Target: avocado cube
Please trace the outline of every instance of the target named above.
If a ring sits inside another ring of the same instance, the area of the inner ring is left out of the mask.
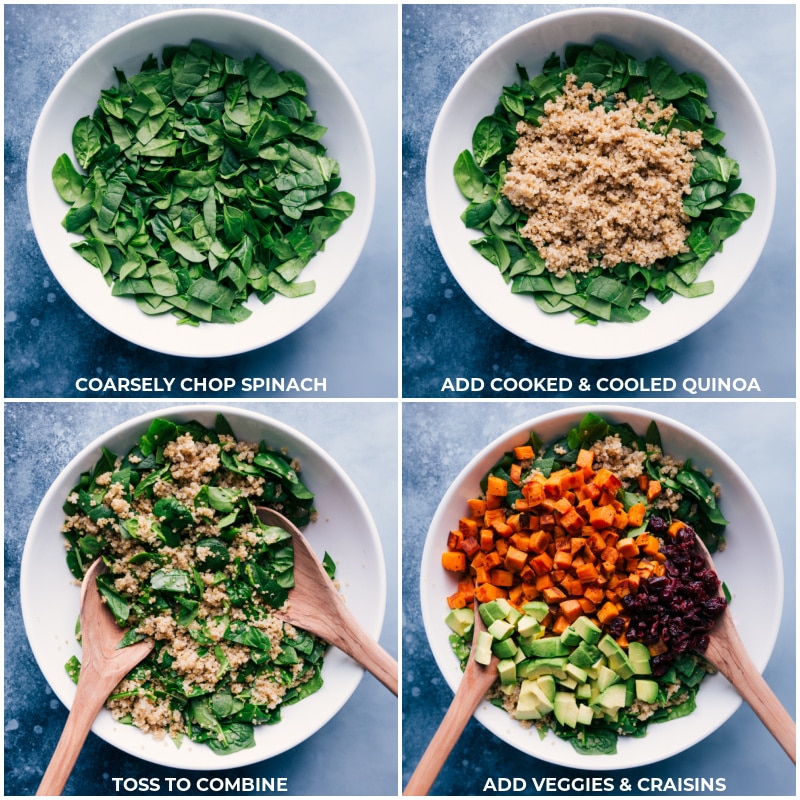
[[[505,619],[509,609],[511,608],[510,604],[503,598],[496,599],[479,605],[479,613],[483,621],[487,628],[495,621]]]
[[[610,635],[606,634],[598,641],[597,646],[602,653],[608,658],[614,653],[623,653],[622,649],[619,645]]]
[[[540,623],[550,612],[549,606],[545,603],[541,601],[534,601],[536,600],[525,603],[522,607],[523,611],[533,617]]]
[[[613,712],[625,707],[626,703],[627,693],[625,684],[620,682],[613,684],[599,694],[596,703],[606,712]]]
[[[568,658],[570,662],[582,669],[590,668],[597,660],[600,654],[596,646],[588,643],[582,640],[578,646],[571,652]]]
[[[517,633],[521,638],[528,639],[536,638],[540,636],[542,632],[542,628],[538,621],[533,617],[528,615],[523,615],[516,624],[517,629]]]
[[[556,681],[553,675],[540,675],[535,680],[535,684],[541,691],[547,700],[552,703],[555,697],[556,691]]]
[[[593,685],[587,682],[586,683],[578,684],[575,691],[576,699],[590,701],[593,695]]]
[[[562,643],[570,647],[573,647],[579,644],[582,640],[582,638],[575,628],[568,626],[562,633],[560,637]]]
[[[650,653],[647,646],[640,642],[632,641],[628,647],[628,658],[636,675],[651,675]]]
[[[574,728],[577,724],[578,714],[578,706],[573,692],[557,692],[555,698],[553,712],[558,722],[566,726]]]
[[[572,627],[580,636],[583,640],[591,644],[596,644],[600,639],[602,635],[602,631],[600,627],[595,624],[592,620],[585,616],[580,616],[572,623]]]
[[[516,626],[521,619],[523,615],[515,608],[509,604],[509,609],[505,617],[506,621],[507,621],[513,625]]]
[[[500,640],[493,641],[492,649],[493,653],[500,659],[513,659],[518,650],[517,646],[512,638]]]
[[[511,637],[515,630],[514,626],[503,618],[496,620],[488,626],[488,632],[495,640],[503,640]]]
[[[626,654],[621,649],[620,651],[609,656],[608,662],[610,667],[624,680],[626,680],[634,675],[634,670]]]
[[[558,680],[559,685],[563,688],[574,693],[574,692],[578,685],[577,681],[573,678],[567,676],[563,678]]]
[[[529,663],[532,665],[526,671],[528,677],[534,678],[543,675],[551,675],[556,678],[561,679],[566,677],[565,667],[567,662],[566,658],[560,657],[554,658],[532,659]]]
[[[568,676],[574,679],[577,683],[582,684],[587,682],[588,678],[587,672],[571,662],[566,665],[565,670]]]
[[[475,646],[475,660],[479,663],[485,665],[490,664],[492,656],[492,650],[493,638],[489,632],[481,630],[478,634]]]
[[[577,723],[581,725],[591,725],[594,717],[594,713],[590,707],[584,703],[578,703]]]
[[[560,637],[556,636],[550,636],[532,640],[526,646],[526,651],[531,657],[544,658],[551,658],[555,657],[568,656],[570,652],[569,647],[561,642]]]
[[[650,679],[635,679],[635,693],[638,700],[648,703],[656,703],[658,696],[658,683]]]
[[[520,692],[518,697],[517,704],[514,714],[515,718],[521,720],[532,720],[541,719],[542,714],[539,708],[538,699],[533,692]]]
[[[445,619],[448,626],[457,634],[463,637],[469,634],[474,623],[474,612],[472,608],[464,607],[451,610]]]
[[[498,662],[497,669],[501,684],[506,685],[516,684],[517,677],[516,670],[516,665],[512,659],[502,659]]]
[[[620,676],[612,669],[606,666],[601,666],[598,672],[598,676],[596,680],[596,684],[600,692],[604,691],[606,689],[611,685],[620,681]]]

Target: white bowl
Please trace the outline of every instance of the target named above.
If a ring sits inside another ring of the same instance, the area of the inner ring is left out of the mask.
[[[21,604],[26,632],[37,663],[57,697],[70,708],[76,688],[63,667],[72,654],[80,656],[80,646],[75,642],[74,629],[79,611],[79,590],[66,566],[63,542],[58,532],[64,519],[62,504],[82,473],[95,464],[103,446],[121,456],[134,444],[156,416],[181,421],[197,420],[212,428],[217,411],[225,415],[239,440],[264,441],[271,447],[284,448],[301,463],[303,480],[314,493],[319,520],[309,524],[304,532],[321,559],[326,550],[335,561],[342,592],[348,604],[370,635],[377,639],[383,623],[386,598],[385,566],[379,537],[368,508],[354,484],[330,456],[302,434],[276,420],[237,408],[205,405],[176,407],[142,415],[118,426],[84,448],[55,479],[36,512],[24,548],[21,566]],[[362,667],[333,647],[324,657],[322,689],[284,710],[280,723],[255,728],[256,747],[217,757],[204,745],[184,740],[179,749],[170,739],[159,741],[136,728],[114,721],[106,709],[101,712],[91,729],[105,741],[138,758],[174,768],[200,770],[228,769],[262,761],[292,748],[322,728],[350,698],[364,674]]]
[[[29,210],[36,238],[47,262],[60,284],[82,310],[110,331],[134,343],[161,353],[192,357],[216,357],[237,354],[273,343],[301,327],[326,306],[351,274],[365,243],[374,210],[375,172],[371,143],[363,118],[349,90],[327,62],[299,38],[269,22],[245,14],[213,9],[183,9],[149,16],[121,28],[91,47],[64,75],[45,104],[32,137],[27,176]],[[69,246],[82,237],[67,233],[61,224],[68,208],[55,189],[50,173],[56,160],[64,152],[72,157],[71,133],[77,119],[95,110],[101,89],[116,86],[115,66],[129,75],[136,74],[150,53],[160,58],[164,45],[186,45],[197,38],[240,60],[259,52],[277,69],[292,69],[305,77],[308,89],[307,103],[317,112],[317,122],[329,128],[322,141],[329,156],[340,162],[341,188],[356,196],[354,212],[301,273],[301,281],[314,280],[317,288],[312,294],[292,299],[278,295],[265,306],[253,296],[247,304],[254,314],[238,324],[179,325],[172,313],[151,318],[140,312],[132,299],[113,297],[101,274]]]
[[[707,323],[731,301],[754,269],[767,239],[773,217],[776,183],[774,156],[769,133],[757,103],[739,75],[721,55],[693,33],[654,15],[618,8],[585,8],[546,15],[509,33],[487,49],[468,67],[443,104],[432,134],[427,161],[426,184],[430,220],[438,246],[452,274],[468,296],[492,320],[525,341],[559,354],[587,358],[622,358],[650,352],[679,341]],[[468,244],[480,234],[465,227],[460,217],[467,203],[453,179],[453,166],[459,153],[471,147],[472,132],[481,118],[493,112],[503,87],[518,82],[517,63],[526,66],[531,77],[539,72],[546,58],[554,52],[562,56],[568,43],[590,43],[601,38],[639,58],[663,55],[676,70],[698,72],[708,83],[710,105],[717,113],[717,124],[726,134],[724,141],[729,156],[740,162],[741,191],[755,196],[756,209],[722,251],[714,255],[703,269],[700,280],[714,280],[714,293],[691,300],[675,295],[664,305],[651,298],[644,304],[652,312],[643,320],[632,324],[604,323],[594,326],[577,324],[572,313],[549,315],[538,309],[530,295],[513,294],[496,269]]]
[[[730,610],[747,650],[759,670],[764,670],[774,647],[780,623],[783,594],[783,570],[777,538],[767,511],[748,478],[722,450],[693,430],[669,418],[638,409],[606,405],[559,410],[519,425],[488,445],[467,464],[445,494],[431,522],[422,555],[420,579],[421,605],[426,633],[439,669],[454,692],[463,674],[449,644],[450,629],[444,622],[448,609],[445,598],[456,590],[456,576],[441,567],[441,552],[446,549],[447,533],[465,512],[467,499],[478,495],[482,477],[513,445],[524,443],[532,429],[547,443],[561,437],[590,410],[613,422],[629,422],[638,433],[643,435],[651,419],[658,423],[665,452],[681,459],[691,458],[696,466],[713,470],[713,480],[721,486],[721,511],[730,522],[726,532],[727,547],[713,557],[718,574],[733,594]],[[542,740],[535,728],[524,728],[503,710],[483,701],[475,715],[479,722],[497,737],[516,748],[543,761],[572,768],[598,771],[636,767],[659,761],[687,749],[714,732],[739,708],[742,699],[724,678],[717,674],[705,679],[698,692],[696,710],[687,717],[650,725],[644,738],[620,737],[616,755],[580,755],[571,745],[550,733]]]

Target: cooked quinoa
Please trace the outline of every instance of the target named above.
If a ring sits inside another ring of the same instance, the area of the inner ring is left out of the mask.
[[[653,129],[669,120],[676,110],[670,105],[661,109],[650,95],[640,102],[618,94],[614,109],[605,110],[603,93],[588,83],[578,87],[574,74],[568,76],[560,98],[546,102],[540,126],[519,121],[517,147],[508,157],[509,167],[502,191],[511,203],[529,216],[520,233],[534,243],[550,271],[561,277],[568,272],[584,273],[597,266],[611,268],[622,262],[645,266],[686,251],[687,220],[682,204],[684,196],[689,194],[694,160],[692,150],[702,146],[702,132],[671,129],[665,134]]]
[[[109,568],[97,581],[102,595],[131,637],[154,639],[155,650],[121,682],[106,704],[113,716],[157,738],[186,736],[207,743],[219,753],[252,746],[252,725],[280,720],[280,707],[318,689],[324,643],[280,620],[273,612],[286,604],[291,581],[292,555],[287,533],[261,524],[254,512],[255,505],[270,505],[303,525],[313,517],[312,496],[299,480],[294,463],[259,444],[237,441],[230,433],[205,433],[195,424],[176,429],[174,438],[155,452],[156,464],[135,449],[125,457],[104,462],[94,475],[88,475],[66,500],[71,512],[63,524],[71,570],[78,576],[100,552]]]

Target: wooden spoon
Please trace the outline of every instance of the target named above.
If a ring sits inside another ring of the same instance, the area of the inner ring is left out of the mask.
[[[701,655],[725,677],[748,704],[795,764],[796,762],[796,727],[794,721],[779,701],[751,660],[739,635],[728,607],[717,619],[710,633],[708,647]],[[717,574],[713,561],[703,541],[696,535],[696,542],[709,567]],[[724,596],[720,586],[719,595]]]
[[[370,637],[346,605],[341,595],[323,567],[306,538],[293,523],[277,511],[264,507],[257,507],[257,514],[264,524],[281,528],[291,534],[294,547],[294,586],[289,592],[289,599],[286,609],[275,615],[289,623],[318,636],[326,642],[339,648],[367,670],[396,695],[398,694],[398,663]]]
[[[82,663],[76,693],[64,729],[37,791],[37,796],[56,796],[61,794],[95,718],[111,693],[123,677],[135,666],[146,657],[153,647],[153,641],[148,639],[117,649],[125,632],[117,624],[111,611],[103,601],[96,585],[96,576],[106,568],[100,557],[89,567],[83,579],[80,597],[80,615],[82,638]]]
[[[403,793],[404,796],[422,796],[427,794],[469,720],[497,678],[497,668],[498,658],[493,655],[490,664],[485,666],[475,661],[476,644],[479,631],[486,629],[478,611],[477,599],[474,604],[474,617],[472,647],[461,681],[445,716],[408,782]]]

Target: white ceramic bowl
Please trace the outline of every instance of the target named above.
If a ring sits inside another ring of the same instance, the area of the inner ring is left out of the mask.
[[[375,193],[375,170],[370,138],[359,109],[345,84],[323,58],[296,36],[267,21],[241,13],[212,9],[183,9],[149,16],[120,28],[89,49],[65,74],[53,91],[38,120],[30,148],[27,179],[29,208],[36,239],[58,282],[82,310],[107,329],[136,344],[162,353],[192,357],[220,357],[245,352],[275,342],[301,327],[326,306],[350,275],[364,246],[372,219]],[[172,314],[147,318],[130,298],[114,298],[100,273],[69,247],[82,237],[67,233],[61,224],[68,208],[54,188],[50,170],[62,152],[72,156],[71,133],[76,121],[96,108],[101,89],[116,86],[115,66],[129,75],[136,74],[150,53],[159,57],[165,45],[187,45],[193,38],[202,40],[240,60],[259,52],[277,69],[292,69],[306,78],[309,106],[317,112],[317,122],[329,128],[322,141],[329,156],[340,162],[341,188],[357,198],[354,212],[303,271],[300,281],[315,280],[316,292],[296,299],[277,296],[265,306],[253,296],[247,305],[254,313],[245,321],[234,325],[204,324],[198,327],[179,325]]]
[[[767,511],[748,478],[723,451],[692,429],[669,418],[640,409],[604,405],[600,407],[563,409],[517,426],[488,445],[467,464],[445,494],[431,522],[423,551],[420,579],[421,605],[426,633],[436,661],[449,686],[455,691],[461,678],[460,666],[449,645],[450,628],[444,622],[448,609],[445,598],[456,589],[454,574],[442,569],[441,558],[449,530],[465,512],[467,500],[480,492],[479,484],[484,475],[512,446],[527,441],[528,432],[534,430],[547,443],[561,437],[591,410],[613,422],[628,422],[642,435],[652,419],[658,423],[665,452],[681,459],[691,458],[697,467],[713,469],[713,480],[721,486],[721,510],[730,523],[726,533],[727,547],[713,557],[718,574],[733,594],[730,610],[745,645],[759,671],[764,669],[773,650],[780,623],[783,595],[783,570],[777,538]],[[697,709],[687,717],[651,725],[643,738],[620,737],[616,755],[579,755],[570,744],[549,733],[543,740],[534,728],[525,729],[504,711],[484,701],[474,716],[494,735],[523,752],[547,762],[573,768],[599,771],[637,767],[660,761],[685,750],[711,734],[731,716],[741,704],[741,698],[721,675],[706,677],[697,695]]]
[[[622,358],[653,351],[679,341],[707,323],[731,301],[756,266],[770,230],[775,202],[775,162],[770,136],[757,103],[739,75],[721,55],[694,34],[658,16],[620,8],[586,8],[549,14],[514,30],[492,45],[468,67],[445,101],[434,128],[428,154],[426,180],[428,208],[433,231],[444,260],[463,290],[486,315],[519,338],[555,353],[584,358]],[[661,54],[676,70],[697,72],[708,82],[710,106],[717,112],[717,124],[726,134],[724,143],[730,156],[740,162],[741,190],[756,197],[755,211],[730,241],[705,265],[699,280],[714,280],[714,293],[693,300],[675,296],[663,305],[651,298],[644,304],[652,312],[643,320],[633,324],[607,323],[594,326],[577,324],[572,314],[549,315],[539,310],[530,295],[513,295],[496,269],[468,244],[480,234],[465,227],[460,217],[467,203],[453,179],[453,166],[459,153],[471,147],[471,136],[479,119],[493,112],[503,87],[518,81],[517,63],[526,66],[531,77],[539,72],[546,58],[554,51],[562,56],[568,43],[590,43],[601,38],[641,59]]]
[[[95,464],[104,446],[119,455],[126,453],[157,416],[180,421],[197,420],[212,428],[217,411],[222,411],[240,440],[265,441],[271,447],[284,448],[301,463],[303,480],[314,493],[319,518],[304,529],[308,539],[321,558],[326,550],[335,561],[342,592],[349,606],[371,636],[377,639],[382,628],[386,598],[385,564],[378,534],[368,508],[355,486],[329,454],[299,432],[278,421],[245,410],[222,406],[182,406],[142,415],[121,424],[84,448],[58,475],[39,506],[26,540],[21,567],[21,604],[26,632],[36,661],[57,697],[70,708],[76,688],[63,667],[72,653],[80,657],[80,646],[75,642],[74,629],[79,611],[79,590],[67,568],[59,530],[64,518],[62,504],[81,473]],[[284,709],[280,723],[255,728],[256,747],[218,758],[206,746],[185,740],[179,749],[170,739],[159,741],[135,728],[114,721],[105,708],[97,718],[92,730],[105,741],[138,758],[173,768],[199,770],[228,769],[261,761],[293,748],[325,725],[350,698],[365,671],[338,649],[331,648],[324,659],[322,689],[300,702]]]

